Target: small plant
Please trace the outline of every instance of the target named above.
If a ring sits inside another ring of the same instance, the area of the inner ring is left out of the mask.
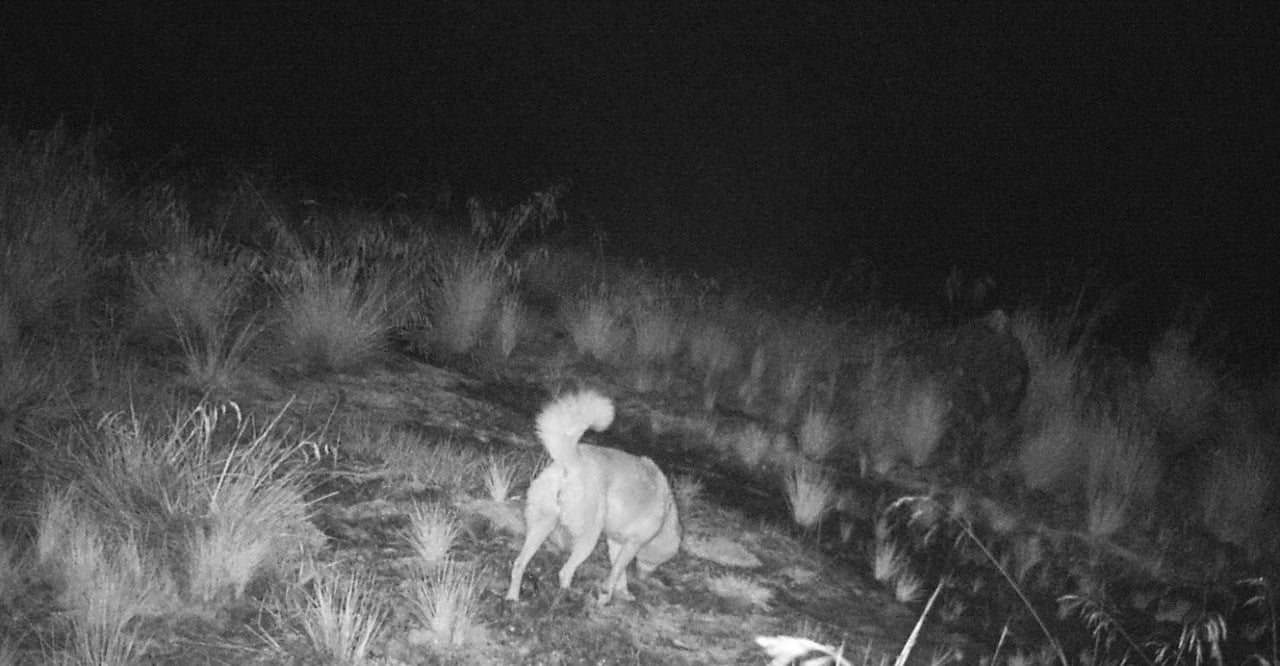
[[[906,604],[913,603],[919,600],[922,595],[924,588],[924,581],[914,574],[907,571],[902,571],[894,580],[894,594],[896,599],[901,603]]]
[[[423,562],[429,564],[437,564],[445,561],[448,557],[451,549],[459,534],[459,528],[455,520],[444,509],[437,505],[426,507],[417,504],[410,515],[411,526],[406,536],[414,551]]]
[[[515,467],[491,455],[485,478],[485,485],[487,493],[492,501],[501,503],[507,500],[517,472]]]
[[[315,651],[340,664],[365,664],[371,646],[382,634],[387,614],[375,599],[372,581],[368,578],[355,576],[347,577],[329,575],[320,577],[302,597],[297,612],[301,619],[302,628]]]
[[[427,629],[431,641],[438,645],[448,647],[461,647],[469,641],[475,630],[480,588],[480,578],[474,571],[455,561],[449,560],[428,574],[414,586],[412,600],[417,613]]]
[[[815,527],[825,516],[831,508],[836,488],[834,479],[821,467],[813,463],[801,462],[790,469],[784,478],[787,499],[795,522],[803,528],[808,529]]]

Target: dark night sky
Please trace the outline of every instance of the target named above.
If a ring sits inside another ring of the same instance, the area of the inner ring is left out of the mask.
[[[451,180],[458,189],[537,185],[557,176],[572,179],[575,200],[609,229],[615,241],[647,252],[818,274],[862,256],[935,292],[952,263],[1014,279],[1032,278],[1046,260],[1071,259],[1106,267],[1117,281],[1139,278],[1167,289],[1170,278],[1219,291],[1228,310],[1280,299],[1276,266],[1280,189],[1277,3],[858,2],[798,3],[653,3],[351,3],[338,10],[323,2],[39,3],[5,2],[2,120],[12,125],[38,124],[59,113],[109,122],[133,151],[159,153],[180,142],[200,160],[260,153],[320,181],[386,188],[429,178]]]

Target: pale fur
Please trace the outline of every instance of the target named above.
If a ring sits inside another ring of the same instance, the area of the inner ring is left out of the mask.
[[[568,589],[577,568],[587,559],[603,534],[607,542],[612,567],[598,600],[605,605],[615,593],[628,599],[626,568],[634,558],[642,578],[675,555],[680,544],[680,529],[676,506],[667,479],[651,459],[608,448],[578,443],[587,428],[599,431],[608,428],[614,418],[613,402],[592,390],[564,396],[546,407],[537,418],[537,434],[552,460],[529,485],[525,512],[526,534],[523,546],[513,564],[506,600],[518,600],[525,567],[544,541],[560,526],[569,534],[570,552],[559,573],[560,588]]]

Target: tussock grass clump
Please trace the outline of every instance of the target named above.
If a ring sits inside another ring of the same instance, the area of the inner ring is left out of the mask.
[[[79,507],[69,491],[46,494],[38,513],[37,561],[43,573],[50,578],[56,589],[58,605],[67,611],[70,628],[69,651],[82,663],[130,664],[143,655],[144,645],[135,619],[163,616],[177,605],[176,586],[165,564],[141,546],[132,534],[100,523],[89,513]]]
[[[460,532],[457,522],[448,511],[438,505],[426,506],[416,504],[410,515],[410,526],[406,536],[415,553],[426,564],[437,564],[446,560]]]
[[[855,427],[859,439],[868,443],[871,466],[877,473],[886,474],[895,462],[905,459],[917,467],[924,465],[939,445],[947,430],[951,405],[937,383],[929,380],[915,382],[902,379],[888,380],[884,394],[863,405]]]
[[[1150,506],[1156,487],[1159,465],[1155,450],[1155,438],[1132,419],[1121,416],[1107,417],[1096,416],[1092,420],[1088,435],[1089,463],[1086,493],[1088,504],[1086,522],[1089,533],[1095,537],[1109,536],[1120,530],[1136,506]]]
[[[495,502],[505,502],[508,498],[518,470],[516,466],[494,456],[490,455],[485,477],[485,488],[490,499]]]
[[[407,294],[398,292],[386,274],[359,260],[347,259],[326,261],[312,257],[300,257],[272,273],[271,279],[279,293],[279,313],[276,329],[279,346],[289,360],[313,369],[351,372],[366,364],[384,350],[408,300]]]
[[[440,647],[462,647],[472,640],[479,629],[477,614],[479,609],[480,577],[470,566],[449,559],[428,573],[414,585],[411,599],[415,611],[427,630],[427,640]]]
[[[792,512],[793,520],[802,528],[809,529],[817,526],[831,509],[836,489],[834,478],[821,466],[807,462],[799,462],[784,475],[784,483],[787,500]]]
[[[150,557],[163,564],[163,570],[181,573],[177,583],[187,603],[202,605],[242,597],[250,583],[288,569],[290,563],[319,547],[324,539],[309,521],[310,505],[303,495],[307,487],[305,472],[288,461],[297,447],[282,446],[272,423],[253,434],[247,421],[220,425],[226,409],[204,405],[157,426],[142,423],[136,416],[110,415],[81,442],[60,449],[69,511],[82,517],[108,539],[121,540],[126,534],[145,535],[147,541],[138,543],[143,563]],[[37,538],[41,561],[58,550],[68,533],[53,520]]]
[[[627,328],[627,313],[628,303],[602,283],[596,289],[584,292],[575,300],[567,302],[560,310],[560,320],[570,335],[578,352],[606,363],[620,363],[625,361],[631,332]]]
[[[188,378],[205,388],[227,388],[244,371],[252,344],[263,328],[254,317],[245,313],[246,299],[258,272],[259,262],[253,255],[234,251],[212,238],[195,238],[190,234],[183,216],[172,248],[134,260],[131,265],[132,300],[135,308],[135,325],[140,334],[157,336],[160,342],[176,344]]]
[[[1046,416],[1037,430],[1023,437],[1016,464],[1025,485],[1032,490],[1052,490],[1077,488],[1084,481],[1089,459],[1091,431],[1084,416],[1076,410],[1059,412]]]
[[[388,614],[377,599],[371,577],[326,575],[316,580],[304,593],[291,598],[291,611],[299,618],[302,629],[314,651],[338,664],[362,664],[366,662],[370,649],[382,634]]]
[[[473,352],[496,319],[499,326],[510,327],[504,334],[512,334],[515,312],[507,312],[505,324],[501,319],[504,300],[514,279],[513,270],[500,252],[488,251],[469,243],[459,243],[456,247],[437,250],[425,272],[424,298],[428,315],[421,343],[425,350],[456,356]],[[514,348],[514,338],[506,343]]]
[[[886,583],[898,579],[908,571],[908,562],[905,555],[894,545],[886,539],[877,539],[872,561],[873,578],[879,582]]]
[[[729,433],[716,435],[716,440],[725,442],[725,446],[735,453],[742,464],[748,468],[756,468],[762,464],[771,451],[774,437],[762,427],[753,422]]]

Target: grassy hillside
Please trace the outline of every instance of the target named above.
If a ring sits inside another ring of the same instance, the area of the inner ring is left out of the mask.
[[[328,205],[255,180],[124,182],[96,159],[94,137],[69,137],[61,128],[0,145],[0,506],[0,664],[53,663],[777,663],[1055,663],[1276,663],[1277,379],[1235,380],[1203,345],[1194,317],[1177,318],[1144,354],[1119,354],[1097,332],[1123,316],[1081,283],[1075,298],[986,312],[983,280],[956,275],[944,286],[946,316],[926,318],[887,300],[866,271],[806,292],[680,271],[553,239],[564,222],[560,188],[546,188],[514,204]],[[648,580],[632,582],[635,601],[594,602],[609,563],[600,547],[565,592],[554,581],[563,554],[547,548],[532,561],[520,603],[501,599],[523,530],[522,493],[543,462],[532,419],[553,397],[585,386],[614,399],[619,418],[593,442],[652,457],[672,480],[685,529],[682,552]]]

